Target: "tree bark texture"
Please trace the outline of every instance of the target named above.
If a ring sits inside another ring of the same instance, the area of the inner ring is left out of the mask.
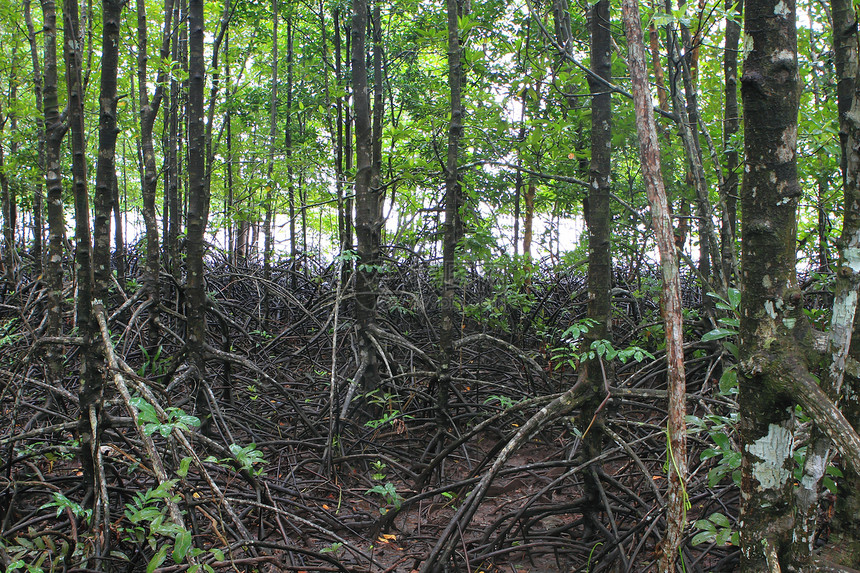
[[[148,55],[147,50],[148,31],[145,0],[137,0],[137,14],[138,54],[137,58],[138,94],[140,109],[140,132],[142,156],[142,178],[141,187],[145,233],[145,261],[143,277],[143,287],[146,291],[148,314],[146,326],[145,342],[149,355],[154,357],[159,337],[159,315],[160,293],[159,279],[160,267],[160,248],[158,224],[156,212],[156,195],[158,180],[158,169],[156,164],[153,140],[153,129],[164,91],[165,73],[163,68],[159,71],[155,85],[155,89],[151,100],[148,93],[149,78],[147,72]],[[164,23],[160,53],[162,60],[166,61],[169,53],[174,0],[164,0]]]
[[[462,191],[458,168],[459,148],[463,130],[462,78],[461,47],[458,20],[458,0],[446,0],[448,43],[448,77],[450,93],[449,105],[450,117],[448,128],[448,144],[445,169],[445,218],[443,238],[443,275],[442,314],[440,333],[440,346],[442,353],[441,371],[438,383],[437,416],[438,431],[442,429],[447,419],[448,396],[451,377],[451,365],[454,355],[453,346],[455,335],[455,301],[457,290],[457,246],[461,238],[460,212],[462,204]]]
[[[368,7],[367,0],[353,0],[352,45],[353,92],[355,129],[355,147],[356,169],[354,188],[356,210],[355,223],[358,257],[358,266],[356,276],[356,312],[361,360],[366,366],[360,383],[366,392],[379,387],[380,378],[378,371],[376,351],[371,338],[370,330],[376,321],[378,289],[377,267],[379,258],[381,228],[383,223],[379,203],[379,190],[373,187],[372,138],[370,96],[367,78],[366,36]]]
[[[794,0],[747,0],[745,8],[745,61],[741,80],[745,122],[745,163],[741,202],[743,218],[742,284],[739,397],[742,450],[742,505],[739,525],[742,551],[741,571],[775,570],[779,556],[787,552],[792,541],[793,511],[793,401],[776,369],[764,367],[779,362],[802,363],[804,357],[798,341],[802,324],[802,296],[797,286],[795,270],[796,208],[801,194],[796,171],[797,118],[799,99],[796,52],[795,5]]]
[[[740,154],[733,141],[739,130],[739,116],[737,96],[737,71],[738,49],[741,32],[740,20],[743,9],[743,0],[726,0],[725,6],[727,11],[734,10],[728,13],[726,20],[724,66],[724,111],[723,146],[726,164],[726,175],[720,191],[721,203],[725,206],[720,236],[722,265],[724,269],[731,269],[726,279],[731,284],[737,271],[735,241],[737,234],[737,204],[739,179],[738,170]]]
[[[646,67],[646,56],[637,0],[623,0],[622,12],[628,43],[628,65],[632,85],[643,178],[651,207],[651,217],[660,259],[663,284],[661,306],[665,330],[668,373],[668,413],[667,432],[668,488],[666,515],[668,526],[663,542],[659,570],[665,572],[673,572],[683,539],[686,514],[689,503],[685,488],[687,469],[686,455],[685,398],[685,381],[680,284],[671,219],[661,172],[659,148]]]
[[[93,232],[94,296],[104,302],[111,279],[110,250],[110,219],[113,206],[114,189],[116,181],[115,153],[118,130],[116,113],[117,107],[117,76],[119,49],[119,21],[122,5],[121,0],[103,0],[103,5],[102,67],[99,100],[100,105],[98,155],[96,174],[94,202],[95,211]]]
[[[63,199],[61,149],[67,126],[59,114],[58,103],[57,31],[56,22],[56,5],[54,0],[43,0],[41,4],[43,16],[44,52],[44,108],[46,135],[46,180],[49,252],[46,267],[46,279],[48,295],[47,322],[46,335],[51,336],[58,336],[62,333],[63,292],[63,263],[65,231],[65,223]],[[61,357],[55,345],[49,345],[46,351],[49,373],[52,380],[57,380],[61,375]]]
[[[204,15],[203,0],[189,0],[189,84],[187,109],[189,142],[188,169],[189,180],[186,247],[187,273],[187,323],[189,355],[198,375],[197,411],[205,429],[209,416],[209,409],[205,394],[206,374],[204,347],[206,340],[206,298],[204,272],[205,234],[209,209],[209,196],[205,178],[204,94],[205,72],[204,49]]]
[[[41,176],[44,177],[45,169],[45,130],[44,109],[42,87],[42,70],[37,47],[35,30],[32,17],[30,0],[24,0],[23,4],[25,23],[27,28],[32,64],[33,91],[37,115],[35,120],[37,131],[37,158]],[[33,247],[32,252],[36,265],[37,274],[42,274],[44,269],[43,250],[43,188],[41,183],[37,183],[33,190]]]
[[[101,429],[98,424],[101,412],[103,388],[101,373],[98,369],[99,353],[93,340],[98,336],[98,326],[93,317],[92,309],[94,280],[93,275],[91,233],[86,154],[81,56],[79,49],[79,33],[78,4],[72,0],[64,0],[64,58],[68,96],[68,108],[72,157],[72,186],[75,210],[75,271],[77,286],[75,321],[79,334],[83,338],[80,372],[78,435],[80,442],[80,459],[85,487],[93,494],[93,525],[99,524],[102,511],[107,509],[107,492],[100,489],[99,445]]]

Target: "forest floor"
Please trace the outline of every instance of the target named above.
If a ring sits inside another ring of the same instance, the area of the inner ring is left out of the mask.
[[[14,288],[7,284],[0,305],[0,414],[2,418],[0,493],[1,557],[9,571],[341,571],[345,572],[480,571],[654,571],[663,533],[666,460],[665,366],[655,274],[615,280],[614,348],[639,348],[605,363],[611,396],[595,426],[574,410],[533,428],[528,421],[578,380],[576,334],[586,311],[585,277],[575,271],[536,272],[528,284],[511,285],[505,273],[469,273],[460,292],[461,338],[452,374],[452,395],[443,418],[437,408],[439,294],[431,265],[405,262],[381,277],[377,343],[383,384],[375,392],[349,391],[359,363],[352,298],[335,267],[276,267],[268,280],[259,267],[211,260],[207,280],[211,298],[209,354],[204,384],[197,381],[183,351],[183,286],[169,274],[163,279],[160,349],[147,351],[145,300],[136,298],[137,280],[118,282],[107,305],[111,345],[122,366],[106,370],[101,442],[104,494],[96,515],[82,480],[76,438],[79,355],[72,335],[60,340],[65,366],[60,380],[49,381],[42,342],[43,293],[37,281],[23,277]],[[686,572],[731,571],[739,554],[732,541],[737,515],[739,455],[735,441],[734,361],[728,340],[703,340],[702,295],[689,283],[684,292],[689,322],[686,355],[689,424],[688,537],[682,556]],[[584,459],[582,433],[601,432],[604,451],[594,459]],[[205,433],[196,428],[201,404],[209,404],[212,423]],[[133,397],[138,425],[118,389],[125,383]],[[70,307],[64,329],[74,335]],[[521,447],[505,449],[523,432]],[[170,507],[181,511],[178,525]],[[158,478],[158,460],[166,473]]]

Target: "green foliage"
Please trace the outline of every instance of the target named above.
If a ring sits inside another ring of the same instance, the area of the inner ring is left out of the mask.
[[[386,504],[393,506],[395,510],[399,509],[403,501],[403,497],[397,492],[395,486],[390,482],[376,484],[366,491],[369,494],[377,494],[384,500]],[[378,459],[371,464],[372,470],[371,479],[380,482],[384,482],[387,476],[383,472],[387,465]],[[387,508],[380,508],[381,513],[387,513]]]
[[[403,498],[396,490],[395,486],[391,482],[387,482],[384,484],[378,484],[367,490],[368,494],[372,493],[381,496],[384,500],[386,504],[393,506],[395,510],[399,510],[403,502]],[[386,513],[385,508],[380,508],[381,513]]]
[[[129,525],[122,527],[127,540],[140,545],[147,545],[153,552],[145,570],[150,573],[162,565],[166,559],[169,551],[174,564],[181,564],[189,557],[198,555],[202,550],[193,547],[193,541],[191,532],[171,520],[168,514],[167,501],[177,503],[181,497],[172,491],[178,480],[165,480],[155,488],[151,488],[144,492],[137,492],[131,502],[127,503],[124,513]]]
[[[247,471],[253,475],[258,476],[264,472],[264,468],[255,468],[255,464],[265,464],[265,459],[263,453],[256,448],[256,444],[251,443],[247,446],[242,446],[235,444],[230,444],[229,449],[234,456],[241,469]]]
[[[39,508],[42,509],[53,507],[57,507],[57,516],[59,517],[61,513],[67,509],[77,518],[83,518],[86,523],[90,521],[92,514],[92,509],[85,509],[78,503],[68,499],[66,496],[59,492],[53,492],[53,501],[46,503]]]
[[[732,529],[732,525],[728,517],[721,513],[715,512],[706,519],[696,520],[695,527],[700,530],[692,539],[692,545],[699,545],[703,543],[714,543],[719,546],[730,544],[735,546],[739,545],[739,532]]]
[[[618,360],[623,364],[632,359],[638,363],[646,359],[653,360],[656,358],[649,352],[638,346],[632,346],[622,349],[616,349],[609,340],[603,339],[593,340],[586,350],[581,352],[577,350],[582,335],[586,333],[597,324],[594,319],[585,318],[568,327],[559,337],[565,345],[553,348],[551,357],[556,369],[566,366],[576,369],[580,362],[592,360],[599,358],[607,361]]]
[[[708,481],[709,487],[714,487],[726,477],[730,475],[734,484],[739,487],[741,478],[740,466],[741,460],[741,452],[734,448],[729,437],[735,431],[737,422],[737,412],[728,416],[714,415],[707,416],[703,419],[696,416],[687,416],[688,432],[693,433],[706,432],[714,446],[706,449],[700,455],[701,460],[715,459],[716,463],[708,472]]]
[[[164,410],[166,417],[165,421],[160,420],[159,416],[154,406],[141,397],[134,397],[131,401],[132,405],[138,409],[138,421],[142,425],[144,433],[150,436],[157,432],[166,438],[176,429],[183,431],[189,431],[191,427],[200,427],[200,421],[197,417],[186,414],[179,408],[171,407]]]

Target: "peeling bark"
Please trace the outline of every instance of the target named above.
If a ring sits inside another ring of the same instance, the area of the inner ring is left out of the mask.
[[[668,523],[659,567],[662,572],[675,571],[675,565],[683,539],[688,503],[685,487],[687,471],[686,453],[685,398],[685,381],[682,322],[679,273],[676,259],[673,230],[661,172],[659,147],[647,75],[645,50],[637,0],[622,0],[622,12],[628,43],[628,66],[631,77],[643,178],[651,208],[652,224],[660,257],[663,284],[661,302],[661,309],[665,328],[668,374],[668,396],[667,455],[669,466],[666,518]]]

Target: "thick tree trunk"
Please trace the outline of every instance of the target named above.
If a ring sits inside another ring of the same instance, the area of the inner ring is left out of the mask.
[[[745,167],[741,197],[743,220],[742,284],[739,404],[743,462],[741,523],[742,571],[773,571],[792,543],[793,505],[793,407],[783,381],[772,368],[762,369],[763,362],[803,361],[803,351],[797,344],[803,326],[802,295],[797,287],[795,269],[796,209],[801,194],[796,171],[797,118],[799,98],[796,52],[795,7],[794,0],[747,0],[744,12],[748,47],[741,80],[745,120]]]
[[[448,77],[450,92],[448,142],[445,170],[445,219],[443,237],[443,272],[442,315],[440,333],[440,346],[442,358],[437,390],[437,431],[442,431],[447,425],[448,397],[451,379],[451,365],[454,355],[453,347],[455,335],[455,300],[457,289],[457,246],[461,238],[460,210],[462,205],[462,190],[458,170],[459,145],[463,130],[462,77],[461,53],[463,48],[460,41],[458,21],[458,0],[446,0],[448,40]]]
[[[661,172],[659,148],[647,74],[644,41],[640,21],[638,2],[634,0],[623,0],[622,11],[628,43],[628,67],[631,78],[643,176],[650,205],[652,223],[660,258],[663,283],[661,305],[665,330],[668,373],[668,412],[667,435],[668,489],[666,515],[668,526],[663,542],[659,569],[663,572],[674,572],[683,539],[687,508],[689,504],[685,488],[687,471],[685,411],[685,380],[680,285],[671,220]]]

